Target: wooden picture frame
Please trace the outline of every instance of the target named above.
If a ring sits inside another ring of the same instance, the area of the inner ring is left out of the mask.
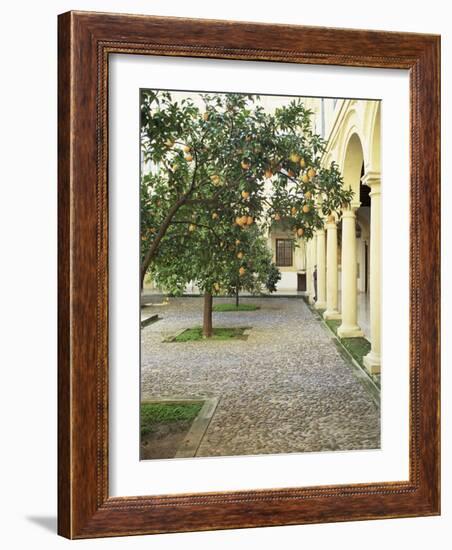
[[[440,37],[432,35],[278,25],[81,12],[69,12],[59,16],[58,195],[59,222],[58,267],[59,312],[58,317],[58,426],[58,533],[69,538],[81,538],[156,533],[435,515],[440,511],[440,431],[439,427],[440,361]],[[115,53],[232,59],[362,67],[407,69],[410,76],[410,387],[410,475],[408,481],[216,493],[131,497],[110,497],[108,490],[108,271],[108,55]]]

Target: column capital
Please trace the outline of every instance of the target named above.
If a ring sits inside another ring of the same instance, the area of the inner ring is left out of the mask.
[[[367,186],[371,188],[371,193],[375,194],[380,192],[381,180],[381,173],[378,171],[367,171],[361,179],[362,184]]]
[[[337,227],[338,220],[336,215],[332,214],[331,214],[327,217],[326,221],[325,226],[327,230],[330,229],[336,229]]]
[[[356,214],[356,210],[360,207],[361,204],[360,201],[352,201],[347,207],[343,208],[342,209],[342,217],[345,218],[355,218]]]

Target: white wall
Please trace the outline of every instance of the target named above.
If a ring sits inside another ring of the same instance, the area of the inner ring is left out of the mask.
[[[2,328],[0,401],[2,425],[1,513],[3,547],[10,549],[31,547],[42,548],[137,548],[172,549],[177,545],[186,549],[259,548],[374,549],[391,548],[402,545],[413,550],[427,547],[446,548],[445,538],[451,532],[451,439],[443,436],[443,517],[307,526],[106,540],[71,543],[57,537],[54,532],[56,508],[56,112],[56,14],[71,9],[125,12],[270,22],[422,32],[443,33],[443,88],[451,95],[452,60],[449,3],[439,0],[405,3],[386,0],[371,4],[356,0],[305,2],[285,0],[269,3],[260,0],[217,2],[170,0],[88,0],[53,0],[35,3],[18,0],[4,3],[2,11],[2,79],[0,109],[2,198],[0,205],[1,264],[0,305],[2,316]],[[444,244],[452,229],[451,163],[443,164]],[[443,94],[443,151],[451,151],[451,104]],[[443,337],[445,363],[442,383],[446,397],[452,393],[452,375],[448,363],[452,351],[450,338]],[[451,293],[446,289],[443,318],[444,336],[449,335],[452,329],[450,318]],[[444,246],[443,281],[451,280],[451,249]],[[444,425],[450,436],[451,399],[444,399]],[[31,140],[24,143],[25,128],[31,128]]]

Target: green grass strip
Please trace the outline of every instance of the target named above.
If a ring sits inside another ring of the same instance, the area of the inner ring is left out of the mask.
[[[226,340],[239,338],[243,337],[244,328],[239,328],[234,327],[230,328],[214,328],[212,337],[205,340]],[[194,327],[186,330],[174,338],[173,342],[186,342],[203,340],[202,327]]]
[[[260,307],[252,304],[240,304],[237,306],[234,304],[224,303],[226,304],[217,304],[213,306],[213,312],[226,312],[247,311],[255,311],[260,309]]]
[[[168,423],[193,420],[197,416],[203,405],[202,401],[198,402],[182,403],[142,403],[140,407],[140,431],[142,436],[150,433],[154,430],[154,425],[161,423]]]

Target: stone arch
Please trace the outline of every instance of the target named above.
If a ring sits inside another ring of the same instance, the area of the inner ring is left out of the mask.
[[[372,122],[371,132],[370,153],[371,151],[370,160],[370,170],[378,172],[381,170],[381,148],[380,144],[381,130],[381,104],[379,101],[377,104]]]
[[[351,188],[354,193],[354,200],[358,202],[360,194],[360,187],[362,171],[364,160],[364,152],[361,140],[357,132],[352,132],[345,147],[344,159],[342,167],[344,183],[345,188]]]

